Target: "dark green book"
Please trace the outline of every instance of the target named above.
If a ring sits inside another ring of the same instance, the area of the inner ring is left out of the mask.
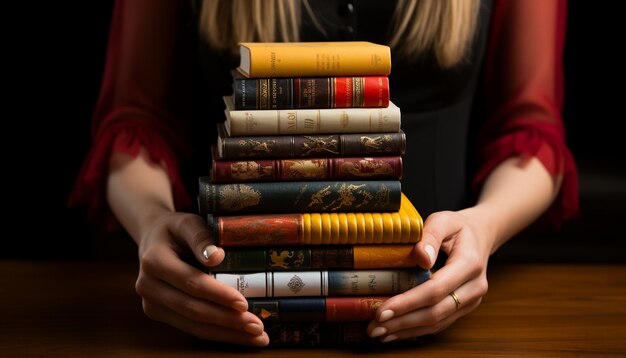
[[[399,180],[364,181],[326,181],[280,182],[225,184],[212,184],[209,177],[199,177],[199,195],[198,200],[200,215],[204,217],[208,214],[294,213],[337,212],[391,212],[400,210],[401,194],[401,185]]]

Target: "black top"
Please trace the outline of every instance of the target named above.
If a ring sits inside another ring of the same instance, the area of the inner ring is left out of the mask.
[[[395,58],[392,50],[392,69],[389,77],[391,100],[401,109],[402,129],[406,132],[407,144],[406,153],[403,157],[404,169],[402,189],[424,217],[435,211],[460,209],[469,205],[468,176],[468,157],[473,156],[474,150],[468,150],[471,142],[470,119],[485,50],[490,17],[491,0],[482,0],[475,38],[469,58],[453,69],[440,70],[432,54],[427,54],[412,63]],[[321,33],[313,24],[307,11],[302,7],[301,41],[369,41],[386,45],[390,37],[390,25],[396,1],[358,0],[317,0],[308,2],[326,34]],[[197,111],[194,143],[200,146],[193,149],[201,166],[190,176],[190,183],[197,185],[197,177],[208,170],[207,132],[215,133],[215,122],[223,120],[223,96],[232,93],[232,81],[230,70],[238,66],[239,59],[231,55],[213,50],[200,38],[198,44],[198,65],[202,75],[198,77],[196,102]]]

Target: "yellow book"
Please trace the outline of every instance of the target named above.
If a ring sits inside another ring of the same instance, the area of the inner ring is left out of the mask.
[[[283,77],[304,77],[317,76],[322,77],[364,75],[389,75],[391,70],[391,54],[388,46],[362,41],[354,41],[352,42],[293,42],[289,43],[245,42],[240,42],[240,64],[237,70],[243,75],[250,78]]]
[[[213,229],[219,244],[225,247],[277,245],[286,245],[385,244],[416,243],[421,239],[423,227],[423,219],[407,197],[402,193],[400,209],[396,212],[321,213],[287,214],[243,215],[237,216],[218,216],[208,215],[207,220],[209,227]]]

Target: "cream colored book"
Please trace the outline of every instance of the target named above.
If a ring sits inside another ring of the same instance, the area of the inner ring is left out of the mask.
[[[380,133],[399,132],[401,125],[401,111],[392,101],[387,108],[345,108],[323,109],[295,109],[273,110],[234,110],[232,96],[228,96],[223,99],[226,105],[225,113],[226,119],[224,126],[229,136],[247,136],[336,133]]]

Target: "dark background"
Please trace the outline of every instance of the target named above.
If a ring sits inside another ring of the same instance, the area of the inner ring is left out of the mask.
[[[120,258],[134,255],[134,244],[125,236],[104,237],[87,224],[85,211],[81,208],[68,208],[66,204],[71,187],[89,145],[89,126],[101,79],[112,1],[88,1],[84,2],[46,2],[9,12],[4,16],[14,16],[14,23],[5,31],[8,47],[5,54],[8,64],[4,70],[5,85],[7,90],[3,148],[8,165],[4,167],[5,197],[9,199],[5,209],[4,230],[0,258],[25,259],[67,259]],[[626,262],[626,241],[622,230],[626,205],[625,137],[622,130],[624,119],[623,104],[624,56],[617,53],[621,42],[621,13],[606,6],[591,6],[588,2],[570,1],[565,59],[566,85],[565,119],[569,145],[579,165],[582,213],[580,219],[566,224],[560,232],[545,232],[541,234],[523,235],[507,244],[496,254],[493,260],[597,262]]]

